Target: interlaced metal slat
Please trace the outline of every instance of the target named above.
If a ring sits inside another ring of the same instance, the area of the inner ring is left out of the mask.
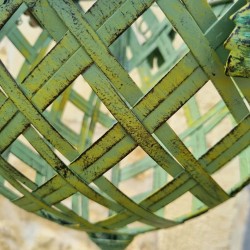
[[[248,82],[240,78],[230,78],[224,74],[224,66],[228,53],[222,46],[235,25],[228,18],[246,3],[242,0],[219,2],[213,2],[213,10],[207,1],[173,0],[145,0],[141,1],[127,0],[97,0],[87,12],[76,2],[63,0],[15,0],[0,2],[0,40],[7,36],[26,59],[17,76],[12,75],[2,61],[0,65],[0,176],[0,192],[21,208],[68,227],[88,232],[98,244],[119,244],[124,247],[136,234],[156,229],[172,227],[203,213],[229,199],[249,183],[249,144],[250,134],[249,107],[250,91]],[[154,180],[151,188],[132,198],[121,190],[120,184],[150,169],[154,170]],[[240,157],[240,166],[235,166],[241,177],[238,183],[227,191],[212,176],[236,156]],[[171,220],[162,209],[186,193],[192,193],[193,205],[191,212]],[[212,83],[222,100],[204,114],[200,110],[199,102],[195,97],[208,81]],[[43,30],[34,45],[30,44],[16,24],[24,11]],[[231,117],[233,128],[212,147],[208,148],[206,136],[226,117]],[[63,122],[63,116],[68,102],[83,113],[80,131],[76,132]],[[179,135],[167,122],[180,108],[184,109],[189,127]],[[90,221],[90,202],[98,203],[109,211],[106,217],[95,222]],[[139,146],[147,155],[141,160],[121,168],[119,163]],[[10,161],[12,154],[35,172],[35,178],[28,177]],[[141,84],[137,84],[130,74],[133,69],[138,69]],[[176,50],[173,42],[177,34],[184,40]],[[99,126],[103,126],[103,135],[95,140],[95,132]],[[158,8],[164,17],[163,22],[157,18],[153,8]],[[144,223],[142,227],[128,228],[130,224],[137,221]],[[49,45],[53,40],[55,44],[49,52]],[[75,86],[80,82],[83,93]],[[72,199],[69,206],[64,201],[68,198]],[[153,71],[155,59],[157,63],[157,71]],[[140,41],[140,35],[144,35],[144,42]],[[111,179],[106,176],[112,170]],[[128,56],[128,47],[133,56]],[[142,29],[146,22],[147,29]],[[109,115],[103,106],[109,110]]]

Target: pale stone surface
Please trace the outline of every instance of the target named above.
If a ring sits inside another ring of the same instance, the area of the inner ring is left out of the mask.
[[[247,250],[243,246],[246,231],[246,227],[245,223],[249,212],[249,190],[246,189],[236,197],[203,215],[179,226],[165,230],[161,230],[137,236],[132,243],[128,246],[127,250],[150,250],[154,249],[161,250],[228,250],[238,250],[242,249]],[[1,204],[0,215],[0,250],[83,250],[87,249],[92,250],[98,250],[97,246],[89,240],[88,236],[83,232],[79,232],[60,226],[19,209],[4,198],[0,197]]]
[[[30,213],[25,212],[12,204],[7,200],[1,196],[0,200],[1,204],[0,215],[0,249],[3,250],[71,250],[90,249],[97,250],[98,248],[92,243],[84,232],[80,232],[60,226],[52,222],[48,221]]]

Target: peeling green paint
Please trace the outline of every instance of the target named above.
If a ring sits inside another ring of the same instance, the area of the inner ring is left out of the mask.
[[[243,77],[250,78],[250,42],[249,38],[250,26],[250,3],[248,3],[231,17],[236,25],[236,27],[225,43],[225,48],[231,51],[227,62],[226,69],[226,74],[231,76],[238,77]]]

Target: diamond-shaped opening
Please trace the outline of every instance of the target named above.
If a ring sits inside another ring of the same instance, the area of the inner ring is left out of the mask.
[[[4,182],[4,187],[5,187],[11,191],[19,197],[22,197],[24,195],[20,192],[14,187],[6,180]]]
[[[239,156],[235,157],[229,162],[224,166],[213,174],[212,175],[212,176],[217,183],[226,191],[230,191],[240,180],[240,172],[239,165],[240,167]]]
[[[82,193],[76,192],[72,197],[72,210],[79,215],[86,219],[88,219],[89,213],[88,207],[89,203],[89,199],[81,194]]]
[[[50,122],[55,128],[57,128],[60,133],[63,134],[63,129],[60,127],[62,127],[63,123],[61,120],[61,119],[64,114],[65,108],[68,103],[70,103],[70,105],[74,105],[70,102],[69,97],[69,93],[71,89],[71,85],[67,88],[61,93],[58,97],[54,99],[52,103],[49,104],[49,106],[47,106],[44,112],[44,115]]]
[[[166,184],[169,179],[167,173],[158,166],[154,160],[147,156],[143,150],[139,147],[138,147],[129,154],[118,164],[114,166],[105,173],[104,177],[114,184],[119,190],[132,199],[137,202],[141,201],[153,192],[161,187]]]
[[[190,192],[186,192],[186,193],[182,195],[166,206],[165,206],[164,210],[165,216],[166,218],[172,220],[182,216],[190,213],[192,209],[192,206],[193,196]]]
[[[73,195],[68,197],[60,202],[60,205],[62,205],[68,209],[73,211],[80,216],[84,217],[84,218],[88,219],[88,199],[78,192]],[[64,210],[58,207],[54,206],[52,206],[56,209],[61,212],[64,212]],[[85,202],[84,204],[84,200],[82,199],[87,199],[87,203]]]
[[[16,79],[25,60],[24,56],[21,53],[15,46],[12,42],[8,37],[5,37],[4,40],[1,41],[2,46],[3,57],[3,61],[1,56],[1,59],[8,70],[12,76],[12,77]]]
[[[222,16],[234,2],[234,0],[208,0],[209,5],[210,4],[215,15],[218,17]]]
[[[186,46],[180,36],[176,36],[176,33],[164,14],[156,3],[155,3],[142,15],[119,37],[117,39],[110,48],[112,53],[126,70],[134,81],[143,92],[147,92],[153,85],[165,75],[168,71],[182,56],[186,50]]]
[[[50,37],[49,33],[42,28],[39,22],[28,8],[18,19],[16,28],[20,31],[22,36],[29,42],[28,46],[30,45],[36,49],[34,50],[41,49],[45,49],[44,54],[44,55],[48,53],[54,46],[56,44],[54,40]]]
[[[89,133],[89,136],[86,141],[86,147],[88,147],[95,142],[101,138],[114,124],[116,120],[113,117],[106,107],[101,103],[100,111],[98,116],[98,120],[96,122],[90,121],[90,125],[88,133]]]
[[[116,186],[118,186],[118,185],[121,180],[121,170],[119,164],[118,164],[114,166],[106,172],[104,173],[104,177],[111,182]]]
[[[77,1],[77,0],[74,2],[78,2],[81,7],[85,12],[91,8],[96,1],[97,0],[91,0],[79,1],[81,0]]]
[[[46,110],[46,116],[51,123],[67,140],[81,151],[85,149],[98,139],[114,124],[115,120],[108,110],[100,101],[91,88],[81,75],[76,78],[73,84],[68,87]]]
[[[150,158],[146,157],[146,153],[139,147],[138,147],[125,157],[119,164],[120,168],[120,181],[118,186],[120,190],[124,193],[129,197],[138,200],[142,199],[150,193],[152,192],[154,181],[154,168],[157,164]]]
[[[57,44],[55,40],[52,40],[51,36],[50,39],[50,40],[47,47],[46,48],[46,52],[45,50],[44,56],[45,58],[45,55],[49,54],[49,53],[56,45]]]
[[[110,124],[109,127],[107,127],[103,125],[107,125],[106,124],[107,123],[108,125],[108,122],[112,122],[112,120],[107,120],[106,119],[105,124],[104,124],[99,122],[95,123],[95,124],[93,123],[94,128],[94,132],[92,135],[92,133],[89,129],[89,135],[87,139],[86,140],[86,147],[88,147],[93,143],[95,142],[103,136],[108,130],[112,125],[112,123],[109,123]]]
[[[217,124],[216,125],[212,130],[211,129],[207,135],[206,133],[206,139],[208,148],[210,148],[212,147],[223,138],[231,131],[233,127],[232,122],[233,119],[231,115],[229,113],[226,117]]]
[[[181,108],[167,120],[167,122],[173,130],[174,130],[177,135],[180,135],[182,133],[186,130],[187,130],[188,126],[184,111],[184,110],[185,109]]]
[[[9,161],[10,156],[13,155],[18,158],[19,161],[21,161],[21,164],[17,164],[13,165],[18,170],[19,170],[18,166],[24,166],[24,165],[29,169],[34,170],[33,174],[34,178],[31,178],[32,176],[26,175],[26,176],[34,182],[39,185],[42,185],[45,181],[49,180],[53,175],[54,177],[54,171],[51,167],[38,153],[33,147],[27,139],[22,135],[20,135],[11,145],[11,146],[7,148],[3,154],[3,157]],[[41,135],[38,131],[35,132],[39,133]],[[24,173],[22,171],[22,170],[20,172]]]
[[[107,208],[91,200],[89,200],[89,207],[88,205],[89,213],[89,220],[91,223],[95,223],[106,219],[109,215],[110,210]]]
[[[42,29],[39,24],[31,13],[31,12],[27,10],[20,16],[19,21],[17,27],[19,31],[23,34],[29,43],[29,44],[33,46],[42,32]],[[31,32],[26,32],[29,31]],[[26,34],[28,35],[25,35]]]
[[[55,43],[54,44],[52,40],[49,36],[48,32],[42,30],[35,18],[32,15],[28,9],[22,14],[21,14],[14,24],[12,23],[13,19],[12,18],[5,24],[8,31],[3,39],[0,43],[4,45],[5,51],[7,56],[3,56],[3,61],[5,65],[14,78],[19,82],[23,81],[28,74],[42,59],[53,47]],[[25,11],[25,4],[22,4],[20,8],[16,12]],[[2,60],[2,54],[1,57]]]
[[[140,200],[143,198],[139,198],[139,195],[142,195],[144,198],[145,194],[143,193],[147,193],[151,191],[153,186],[153,169],[149,169],[135,176],[135,177],[124,181],[119,184],[119,189],[129,197]]]
[[[103,212],[105,209],[105,213],[102,214],[100,220],[107,219],[107,213],[109,217],[110,216],[116,214],[117,214],[117,212],[109,208],[104,207],[98,203],[90,199],[88,199],[87,203],[85,200],[85,204],[92,204],[94,206],[95,202],[98,205],[100,205]],[[89,186],[96,192],[102,196],[110,200],[114,201],[115,200],[106,193],[106,192],[102,190],[102,187],[99,187],[97,182],[96,185],[93,181]],[[88,206],[89,208],[88,212],[87,210],[88,216],[85,218],[89,218],[91,215],[91,208],[87,205],[84,207]],[[92,215],[93,217],[96,217],[96,215]],[[105,178],[107,177],[105,176],[104,176]],[[85,210],[87,209],[86,207]]]
[[[183,107],[176,112],[167,120],[167,124],[171,127],[176,134],[185,145],[191,153],[193,153],[192,142],[191,144],[190,138],[186,132],[187,130],[188,132],[188,126],[187,121]],[[169,152],[170,154],[172,153],[170,152]],[[166,133],[167,135],[167,132]]]
[[[141,160],[147,155],[141,147],[138,147],[134,150],[124,158],[120,161],[120,167],[123,168],[130,164],[132,164],[139,161],[140,160]]]
[[[61,201],[59,206],[62,205],[66,208],[73,211],[78,215],[88,220],[89,214],[90,211],[91,213],[91,210],[89,210],[89,199],[82,195],[81,193],[77,192],[76,193],[72,195]],[[64,213],[65,212],[64,209],[59,207],[54,206],[52,207],[59,211]]]
[[[145,172],[145,176],[150,176],[150,178],[152,174],[153,187],[152,185],[154,191],[160,188],[166,184],[166,183],[172,179],[172,177],[154,161],[151,157],[147,156],[143,158],[138,160],[137,160],[133,163],[129,164],[121,169],[121,181],[125,181],[130,179],[132,178],[136,178],[140,179],[143,178]]]
[[[176,133],[182,140],[195,157],[198,158],[214,145],[229,132],[232,128],[233,121],[233,117],[229,114],[228,115],[228,110],[217,91],[210,80],[191,98],[191,99],[170,118],[167,122]]]
[[[70,160],[68,159],[49,142],[43,136],[33,125],[31,125],[36,131],[39,135],[50,148],[63,163],[67,166],[70,164]],[[40,160],[44,162],[41,164],[42,165],[47,166],[46,173],[46,179],[48,179],[54,175],[54,171],[52,167],[41,157],[40,156]],[[40,164],[38,164],[39,166],[40,166]]]
[[[175,37],[173,39],[173,46],[176,51],[180,50],[184,55],[185,49],[185,48],[187,49],[183,40],[179,34],[174,32],[173,30],[173,35],[171,36]]]
[[[32,151],[37,154],[39,154],[37,152],[25,137],[21,134],[21,136],[20,134],[18,138],[17,138],[22,144],[26,146]]]
[[[100,121],[103,126],[108,127],[112,124],[112,126],[115,122],[116,121],[114,117],[111,113],[103,103],[101,103],[100,110],[102,114],[102,116],[106,118],[106,120],[104,119],[106,121]]]
[[[10,153],[8,160],[9,163],[13,166],[21,173],[26,176],[26,177],[34,182],[35,180],[36,175],[36,171],[28,165],[24,163],[24,162],[14,155],[15,154]]]
[[[154,181],[153,185],[154,191],[156,191],[163,187],[167,184],[173,180],[173,177],[170,175],[162,168],[158,165],[156,167],[155,165],[153,172],[154,170]]]
[[[217,105],[221,109],[221,105],[219,102],[221,99],[211,82],[208,82],[173,116],[169,120],[170,125],[180,137],[185,144],[188,148],[191,153],[197,158],[206,152],[207,148],[206,135],[206,131],[204,127],[207,120],[209,120],[214,114],[212,109],[216,109]],[[207,98],[209,94],[211,99]],[[179,117],[177,115],[179,111]],[[208,112],[211,112],[210,116]]]
[[[27,63],[29,66],[29,70],[27,70],[27,65],[23,67],[19,75],[19,80],[23,80],[28,73],[33,69],[34,69],[37,64],[53,49],[57,42],[54,41],[46,30],[42,29],[39,23],[28,9],[21,16],[18,23],[16,33],[21,32],[17,35],[21,38],[22,43],[26,43],[25,49],[27,50],[26,55],[28,52],[27,59]]]
[[[207,113],[213,107],[222,100],[219,94],[215,88],[211,81],[208,81],[195,95],[201,116]]]
[[[72,196],[71,196],[67,198],[60,202],[63,204],[63,205],[70,209],[72,208]]]
[[[240,177],[241,181],[243,181],[250,176],[250,146],[249,146],[239,154],[240,170]]]
[[[7,47],[9,42],[10,42],[5,36],[0,42],[0,52],[1,60],[3,63],[3,64],[7,65],[8,63],[8,51]]]
[[[60,202],[63,204],[63,205],[72,210],[79,215],[93,223],[106,219],[109,216],[110,212],[114,213],[115,212],[111,210],[82,195],[82,194],[78,192],[73,195],[67,198]],[[93,182],[89,186],[94,190],[101,195],[106,196]]]
[[[92,92],[92,89],[82,76],[83,75],[79,75],[75,80],[73,84],[71,85],[74,87],[72,87],[75,92],[83,98],[87,100],[90,96]]]
[[[173,179],[172,177],[167,174],[167,172],[157,165],[157,163],[148,156],[144,157],[139,154],[143,152],[139,147],[131,153],[126,157],[118,164],[105,173],[104,176],[112,183],[119,188],[119,190],[125,194],[136,202],[140,202],[153,193],[162,187],[167,183]],[[139,157],[136,159],[134,158]]]
[[[4,158],[17,170],[29,179],[34,182],[40,185],[45,182],[48,174],[48,171],[51,171],[51,168],[47,163],[37,152],[32,146],[26,139],[23,135],[20,135],[11,145],[5,152],[4,154]]]
[[[69,128],[77,134],[80,134],[81,128],[82,126],[83,112],[73,104],[69,101],[68,101],[65,106],[63,112],[61,119],[61,121],[65,126]]]

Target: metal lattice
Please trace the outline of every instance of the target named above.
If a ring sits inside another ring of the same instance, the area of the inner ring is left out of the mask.
[[[123,0],[98,0],[86,13],[77,2],[62,0],[12,1],[0,1],[0,38],[7,36],[26,59],[16,79],[11,75],[2,62],[0,66],[0,150],[1,154],[0,165],[1,184],[0,192],[21,208],[69,227],[93,233],[128,234],[132,235],[150,230],[175,226],[208,210],[229,199],[249,183],[249,105],[250,95],[249,84],[244,79],[227,77],[224,73],[224,65],[227,54],[222,45],[234,27],[228,17],[246,3],[240,0],[217,8],[215,13],[206,1],[174,0],[143,1]],[[119,187],[121,182],[152,168],[155,179],[150,190],[135,197],[129,197]],[[237,155],[241,163],[236,171],[240,172],[241,177],[238,183],[226,191],[212,178],[212,174],[218,171]],[[192,211],[175,219],[170,219],[162,212],[162,208],[173,202],[187,192],[191,193],[195,201]],[[220,102],[203,115],[200,111],[198,101],[193,97],[210,80],[222,98]],[[135,45],[137,41],[133,29],[126,30],[141,16],[150,23],[157,23],[156,27],[160,27],[148,43]],[[24,11],[43,29],[33,47],[29,44],[16,25]],[[76,133],[62,123],[62,112],[69,101],[84,113],[80,132]],[[233,129],[210,149],[206,144],[206,135],[227,116],[232,117]],[[178,136],[174,130],[167,122],[182,106],[187,117],[189,128]],[[88,200],[98,203],[109,210],[107,217],[94,223],[89,221]],[[142,160],[121,168],[118,163],[139,146],[148,155]],[[29,178],[21,172],[9,160],[11,153],[35,171],[35,178]],[[177,51],[164,54],[166,50],[164,42],[171,44],[176,31],[185,42]],[[88,84],[91,88],[88,97],[83,97],[74,87],[74,81],[80,78],[83,86]],[[142,86],[137,85],[128,73],[137,67],[142,80],[147,82]],[[162,23],[156,20],[150,8],[158,6],[167,19]],[[150,71],[152,60],[151,56],[163,61],[156,74],[152,75]],[[105,133],[97,140],[93,141],[94,131],[98,123],[105,127]],[[132,60],[127,59],[124,50],[128,45],[130,40],[133,54]],[[126,226],[136,221],[143,222],[144,226],[131,229]],[[47,53],[48,47],[51,41],[55,42],[54,47]],[[112,114],[108,115],[101,108],[103,104]],[[66,206],[62,201],[71,198],[70,206]],[[111,170],[112,174],[110,179],[104,175]],[[20,135],[24,136],[26,143],[18,139]],[[143,46],[139,54],[135,54]]]

